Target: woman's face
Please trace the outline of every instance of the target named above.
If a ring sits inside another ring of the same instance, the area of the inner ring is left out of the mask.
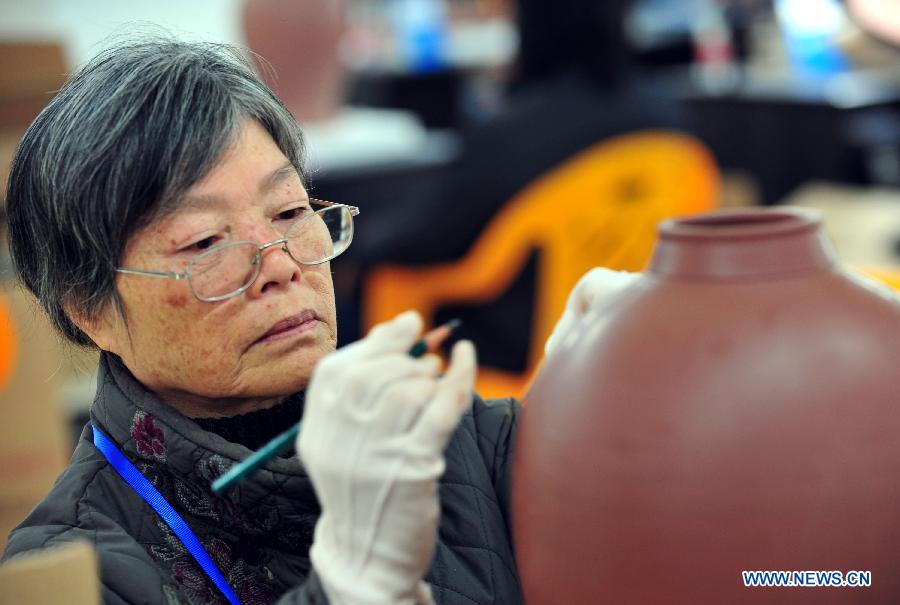
[[[187,281],[118,274],[117,284],[128,318],[127,328],[110,305],[91,335],[100,347],[118,354],[137,379],[188,416],[225,416],[264,408],[305,387],[318,360],[336,347],[335,303],[329,264],[300,266],[278,245],[264,250],[259,276],[246,292],[220,302],[202,302],[193,296]],[[308,205],[308,196],[296,171],[269,135],[256,121],[247,120],[235,141],[212,171],[188,190],[178,210],[132,236],[120,264],[124,267],[169,272],[183,272],[191,259],[209,246],[228,241],[248,240],[260,244],[275,241],[296,218],[298,207]]]

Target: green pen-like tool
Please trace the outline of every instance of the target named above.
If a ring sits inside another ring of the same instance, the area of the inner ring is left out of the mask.
[[[265,463],[288,450],[294,444],[303,422],[299,422],[290,429],[278,435],[243,461],[235,465],[227,472],[215,480],[212,484],[212,491],[217,494],[222,494],[252,474]],[[435,351],[448,336],[462,324],[460,320],[454,319],[428,332],[412,346],[408,352],[409,356],[417,358],[431,351]]]

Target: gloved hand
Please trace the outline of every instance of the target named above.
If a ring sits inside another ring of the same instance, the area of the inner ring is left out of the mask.
[[[554,349],[558,347],[560,343],[573,325],[591,309],[614,294],[628,287],[641,277],[641,273],[633,273],[597,267],[592,269],[581,277],[570,294],[563,314],[545,344],[545,355],[549,356]]]
[[[476,369],[474,346],[463,340],[454,347],[447,373],[439,379],[440,361],[432,356],[414,360],[406,354],[421,332],[422,319],[410,311],[374,328],[367,337],[323,358],[315,369],[306,395],[303,425],[296,448],[312,480],[322,508],[309,555],[332,605],[409,605],[431,602],[430,592],[422,581],[433,557],[439,513],[437,482],[445,467],[443,450],[466,408],[470,408]]]

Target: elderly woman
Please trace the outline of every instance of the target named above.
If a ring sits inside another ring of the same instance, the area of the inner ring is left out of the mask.
[[[487,403],[472,394],[476,360],[470,343],[458,343],[443,376],[435,358],[412,359],[406,353],[421,331],[419,316],[409,312],[375,329],[364,340],[334,352],[337,326],[329,261],[350,245],[356,208],[311,200],[304,186],[301,133],[292,117],[236,50],[221,46],[156,40],[122,46],[102,53],[72,78],[29,128],[16,153],[9,180],[8,209],[11,251],[18,274],[68,340],[101,350],[98,386],[90,418],[69,466],[49,494],[10,536],[5,557],[78,539],[94,544],[99,554],[105,603],[213,603],[456,604],[521,603],[508,523],[510,444],[519,408],[512,399]],[[299,455],[272,460],[257,475],[223,497],[211,493],[210,482],[303,416]]]

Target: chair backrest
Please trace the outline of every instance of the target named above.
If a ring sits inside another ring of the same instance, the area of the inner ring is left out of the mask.
[[[19,348],[12,316],[12,310],[6,297],[0,294],[0,393],[6,388],[12,377],[18,364]]]
[[[48,549],[31,552],[15,557],[0,566],[0,605],[56,605],[62,603],[69,605],[100,605],[100,583],[96,553],[89,544],[76,542]]]
[[[570,290],[584,273],[594,266],[633,271],[641,270],[649,260],[655,242],[657,222],[667,217],[706,211],[716,207],[720,174],[712,157],[703,144],[684,134],[671,131],[645,131],[613,137],[581,152],[533,181],[499,211],[464,257],[454,262],[425,267],[383,266],[373,268],[365,280],[363,296],[364,325],[368,328],[407,309],[417,309],[429,324],[440,305],[459,303],[484,304],[508,290],[534,250],[539,251],[533,325],[521,327],[531,333],[526,372],[518,374],[481,366],[477,388],[485,396],[522,395],[543,355],[543,345],[563,310]]]

